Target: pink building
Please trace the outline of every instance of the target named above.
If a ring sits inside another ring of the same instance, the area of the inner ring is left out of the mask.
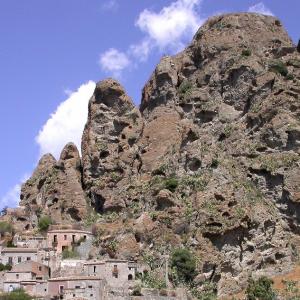
[[[83,230],[71,229],[56,229],[48,231],[47,236],[48,246],[53,248],[58,252],[56,253],[61,253],[65,250],[72,250],[73,247],[77,245],[81,242],[83,242],[89,239],[92,239],[93,235],[91,232]]]

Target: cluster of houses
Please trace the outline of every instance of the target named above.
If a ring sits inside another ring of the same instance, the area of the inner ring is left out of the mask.
[[[112,300],[131,299],[129,291],[133,290],[136,284],[136,276],[137,272],[142,272],[142,266],[132,261],[114,259],[100,260],[95,260],[89,259],[88,254],[92,246],[93,234],[89,231],[67,227],[52,226],[47,233],[47,236],[27,235],[15,235],[13,241],[14,247],[3,247],[4,243],[0,244],[0,263],[11,266],[11,270],[8,270],[0,272],[0,289],[4,292],[10,292],[16,289],[23,289],[29,294],[37,299],[78,299]],[[79,258],[74,258],[64,259],[63,255],[66,251],[70,251],[76,246]],[[185,296],[175,297],[163,297],[152,295],[146,296],[142,299],[185,299]]]
[[[32,296],[42,299],[106,299],[104,294],[110,287],[117,291],[120,295],[128,290],[130,284],[134,281],[137,267],[136,263],[124,260],[117,260],[111,259],[103,261],[92,260],[88,260],[86,256],[88,254],[92,241],[93,236],[91,232],[83,230],[68,228],[60,229],[62,228],[53,228],[47,232],[47,236],[25,236],[15,235],[13,243],[16,247],[4,247],[0,244],[0,262],[4,265],[11,265],[11,270],[2,272],[0,284],[0,289],[5,292],[10,292],[16,289],[22,288]],[[76,244],[79,254],[79,258],[73,259],[63,259],[63,252],[73,249]]]

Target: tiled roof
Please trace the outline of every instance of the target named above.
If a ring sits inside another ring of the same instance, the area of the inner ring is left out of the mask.
[[[47,280],[49,281],[69,281],[86,280],[103,280],[103,278],[95,276],[71,276],[67,277],[63,277],[51,278]]]
[[[37,253],[38,249],[36,248],[19,248],[13,247],[15,248],[3,248],[1,252],[4,253]]]
[[[82,233],[86,234],[93,235],[92,232],[83,230],[69,229],[56,229],[48,231],[48,233]]]

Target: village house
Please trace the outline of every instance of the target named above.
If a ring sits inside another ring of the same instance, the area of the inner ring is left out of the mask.
[[[27,261],[38,261],[38,249],[36,248],[3,248],[2,247],[1,252],[0,262],[5,265],[8,264],[13,266],[20,263]]]
[[[57,255],[61,253],[65,250],[72,250],[74,246],[78,246],[81,242],[84,242],[92,239],[93,235],[91,232],[83,230],[75,229],[56,229],[48,231],[47,236],[48,247],[50,247],[54,248],[57,252]]]
[[[69,276],[71,277],[66,277],[52,278],[48,280],[48,295],[51,299],[55,299],[59,298],[64,299],[83,299],[100,300],[104,299],[105,285],[105,281],[99,277],[93,276],[95,277],[81,276]]]
[[[14,266],[11,271],[6,272],[4,276],[3,289],[6,293],[16,289],[21,288],[28,292],[31,296],[45,296],[47,293],[47,281],[50,276],[50,269],[46,266],[37,262],[31,261],[28,261],[21,263]]]
[[[42,248],[47,247],[47,241],[46,237],[42,236],[27,235],[25,234],[23,235],[15,235],[13,241],[14,245],[18,246],[16,247],[27,248]]]
[[[86,262],[84,265],[84,270],[86,275],[91,276],[97,276],[106,279],[109,286],[119,288],[128,286],[135,279],[136,267],[136,263],[125,260],[110,259],[105,261],[96,261]]]
[[[33,272],[29,271],[25,271],[21,272],[17,271],[9,271],[5,273],[3,287],[4,292],[10,292],[14,290],[22,288],[21,287],[21,282],[24,281],[30,281],[35,280],[35,275]]]

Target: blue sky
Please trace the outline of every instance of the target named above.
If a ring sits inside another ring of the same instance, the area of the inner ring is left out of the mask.
[[[218,13],[245,11],[254,11],[274,15],[280,18],[295,43],[298,41],[300,24],[299,14],[300,8],[300,0],[267,0],[261,1],[245,0],[102,0],[0,0],[0,99],[1,103],[0,118],[0,208],[5,205],[16,206],[20,184],[33,170],[41,154],[51,151],[57,157],[63,145],[69,141],[79,144],[81,133],[87,114],[87,103],[96,81],[113,76],[119,79],[136,104],[140,103],[141,90],[162,55],[175,53],[188,44],[196,30],[209,16]]]

